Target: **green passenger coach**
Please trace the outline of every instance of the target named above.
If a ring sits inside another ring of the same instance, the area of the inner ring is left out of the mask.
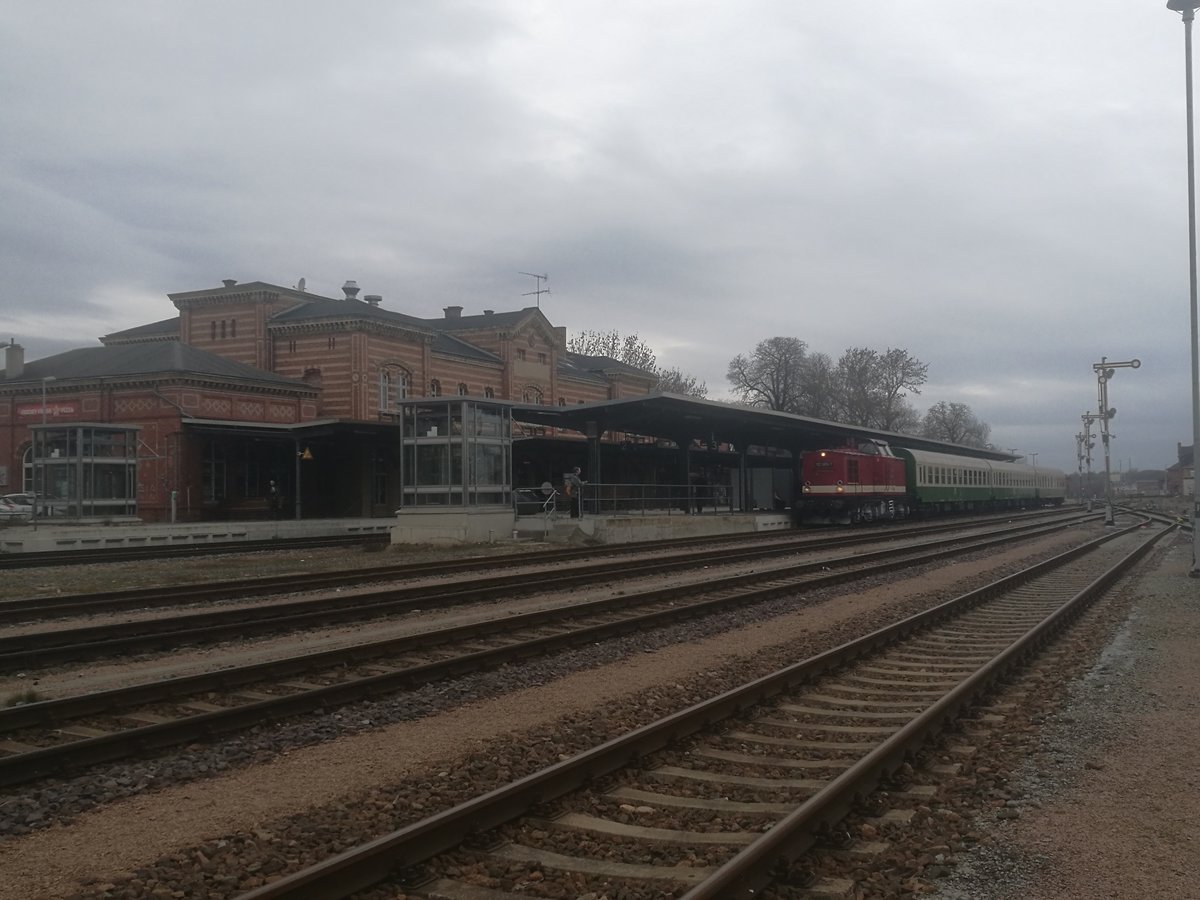
[[[1060,471],[1023,464],[976,459],[949,454],[893,447],[892,452],[903,460],[910,501],[917,510],[935,512],[1029,508],[1064,503],[1066,489],[1065,475]]]

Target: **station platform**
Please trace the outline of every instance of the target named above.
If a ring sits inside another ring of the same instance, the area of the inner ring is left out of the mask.
[[[695,515],[619,515],[585,516],[581,518],[508,515],[480,522],[468,513],[386,518],[356,518],[145,524],[134,521],[87,524],[71,522],[6,523],[0,527],[0,554],[162,547],[246,542],[277,541],[285,548],[289,540],[338,536],[387,537],[392,544],[460,545],[508,543],[612,544],[686,537],[781,530],[792,526],[787,513],[760,512]]]
[[[355,535],[368,536],[389,535],[395,524],[395,519],[374,518],[336,519],[226,521],[221,522],[144,524],[137,522],[111,522],[88,524],[76,522],[59,524],[44,520],[36,524],[14,523],[0,527],[0,553],[15,553],[171,546],[277,540],[285,547],[289,539]]]

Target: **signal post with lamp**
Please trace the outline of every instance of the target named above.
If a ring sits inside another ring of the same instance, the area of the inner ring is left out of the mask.
[[[1136,358],[1126,361],[1108,361],[1106,357],[1102,357],[1100,363],[1093,363],[1093,370],[1097,374],[1098,388],[1099,414],[1095,417],[1101,421],[1101,438],[1103,443],[1105,460],[1105,471],[1106,505],[1105,526],[1115,525],[1112,495],[1110,453],[1110,439],[1116,435],[1111,434],[1108,423],[1116,415],[1116,410],[1108,405],[1107,384],[1115,374],[1116,368],[1125,368],[1138,369],[1142,363]]]

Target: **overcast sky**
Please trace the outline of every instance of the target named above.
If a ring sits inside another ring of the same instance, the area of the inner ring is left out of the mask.
[[[913,401],[920,411],[938,400],[965,402],[992,427],[993,442],[1073,472],[1081,412],[1097,410],[1093,361],[1142,359],[1111,382],[1113,468],[1165,468],[1191,439],[1183,24],[1160,0],[856,3],[839,0],[645,0],[290,2],[37,1],[0,4],[0,336],[26,345],[28,359],[95,342],[98,335],[175,315],[166,293],[218,286],[223,278],[294,285],[335,298],[351,277],[391,309],[427,318],[456,303],[468,313],[533,305],[531,272],[550,275],[542,309],[556,326],[638,333],[661,361],[706,380],[711,399],[728,398],[727,362],[768,336],[794,336],[836,359],[848,347],[903,348],[929,365],[929,383]]]

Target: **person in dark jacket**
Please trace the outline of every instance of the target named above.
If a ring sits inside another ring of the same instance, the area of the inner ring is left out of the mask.
[[[580,477],[581,471],[579,467],[575,467],[572,471],[567,473],[564,477],[564,494],[570,499],[570,518],[579,518],[581,514],[582,489],[584,483]]]

